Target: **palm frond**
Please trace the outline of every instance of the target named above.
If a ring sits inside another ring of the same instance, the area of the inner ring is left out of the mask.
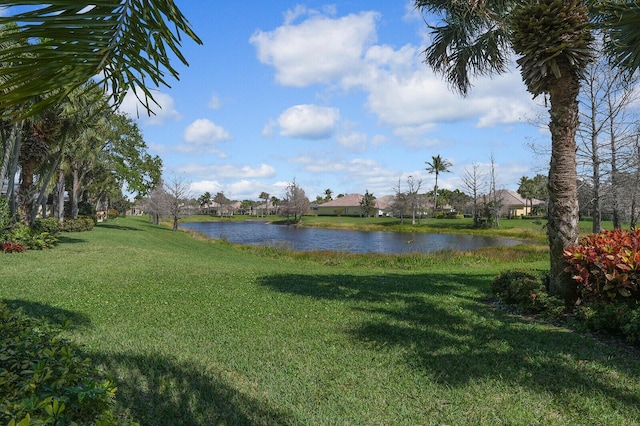
[[[477,1],[467,0],[445,1],[429,1],[417,0],[415,5],[425,13],[441,17],[439,24],[430,26],[432,33],[432,42],[425,52],[425,62],[437,72],[441,72],[454,89],[465,96],[471,87],[471,77],[504,73],[508,67],[510,48],[509,35],[502,21],[502,17],[507,10],[504,1]]]
[[[202,43],[172,0],[95,0],[82,4],[75,0],[50,0],[46,5],[31,0],[18,1],[3,1],[9,12],[9,16],[0,16],[0,26],[17,25],[17,30],[0,31],[0,91],[0,110],[2,116],[27,116],[35,114],[65,97],[75,88],[93,78],[104,88],[115,104],[120,103],[128,90],[139,88],[146,97],[153,100],[151,89],[157,86],[169,86],[167,77],[178,78],[178,72],[169,59],[173,56],[184,64],[189,65],[180,51],[182,33],[197,43]],[[38,95],[41,100],[34,102],[33,97]]]
[[[606,1],[599,5],[594,20],[601,30],[602,29],[606,36],[605,50],[610,56],[612,62],[626,68],[632,73],[640,68],[640,3],[636,0],[625,0],[623,1]]]

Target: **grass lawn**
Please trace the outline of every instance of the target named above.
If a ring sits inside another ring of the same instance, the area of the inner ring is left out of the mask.
[[[599,341],[594,338],[508,314],[486,303],[489,282],[500,272],[512,268],[546,269],[546,251],[535,246],[467,253],[446,252],[427,256],[349,255],[345,253],[310,253],[291,255],[267,248],[239,247],[220,241],[208,241],[147,223],[146,218],[125,218],[100,224],[92,232],[64,234],[57,249],[0,255],[0,297],[36,316],[43,316],[56,323],[68,317],[73,325],[64,332],[86,350],[118,384],[118,409],[144,424],[165,425],[259,424],[264,425],[407,425],[586,424],[613,425],[640,424],[640,351]]]

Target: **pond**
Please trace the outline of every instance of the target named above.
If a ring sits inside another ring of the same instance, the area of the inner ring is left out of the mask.
[[[222,239],[230,242],[249,245],[264,245],[282,247],[297,251],[330,250],[357,253],[379,253],[392,254],[421,252],[426,253],[447,249],[463,250],[472,250],[484,247],[511,246],[523,243],[525,241],[511,238],[453,234],[410,233],[371,231],[338,230],[277,225],[260,222],[195,222],[181,224],[181,227],[197,231],[215,239]]]

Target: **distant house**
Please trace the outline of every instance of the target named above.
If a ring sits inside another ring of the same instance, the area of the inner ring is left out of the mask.
[[[503,189],[496,191],[495,196],[500,205],[500,216],[505,217],[512,217],[525,216],[531,214],[532,206],[537,206],[545,203],[538,199],[526,200],[519,194],[515,191],[511,190]],[[479,199],[479,206],[484,202],[488,202],[492,200],[494,196],[487,194],[489,195],[484,196]]]
[[[333,200],[317,205],[316,211],[318,216],[363,216],[364,213],[360,204],[364,196],[361,194],[348,194]],[[384,210],[388,207],[388,203],[384,200],[380,199],[376,199],[374,205],[375,207],[374,216],[380,216],[384,214]]]

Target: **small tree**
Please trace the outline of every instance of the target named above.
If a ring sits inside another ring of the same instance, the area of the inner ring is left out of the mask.
[[[480,172],[480,166],[478,163],[474,163],[471,167],[471,169],[465,169],[465,174],[463,178],[464,187],[468,195],[472,197],[473,203],[472,213],[474,222],[474,227],[478,227],[480,223],[479,219],[480,217],[480,211],[478,207],[478,199],[485,186],[483,176]]]
[[[360,203],[360,206],[364,216],[367,217],[371,216],[375,211],[376,207],[375,206],[375,202],[376,198],[371,192],[370,194],[367,189]]]
[[[299,186],[298,186],[295,180],[287,186],[283,203],[284,210],[282,213],[288,217],[292,215],[294,216],[294,222],[296,222],[309,210],[310,204],[303,189]]]
[[[168,206],[168,212],[173,221],[172,230],[177,232],[179,219],[188,216],[191,210],[191,200],[193,197],[190,190],[190,185],[181,178],[177,177],[174,177],[164,184],[164,189],[167,196]]]
[[[395,194],[393,199],[390,204],[390,211],[393,217],[399,217],[401,221],[401,224],[404,224],[404,218],[408,210],[410,205],[409,198],[407,193],[401,190],[401,182],[398,178],[398,183],[394,190]]]

